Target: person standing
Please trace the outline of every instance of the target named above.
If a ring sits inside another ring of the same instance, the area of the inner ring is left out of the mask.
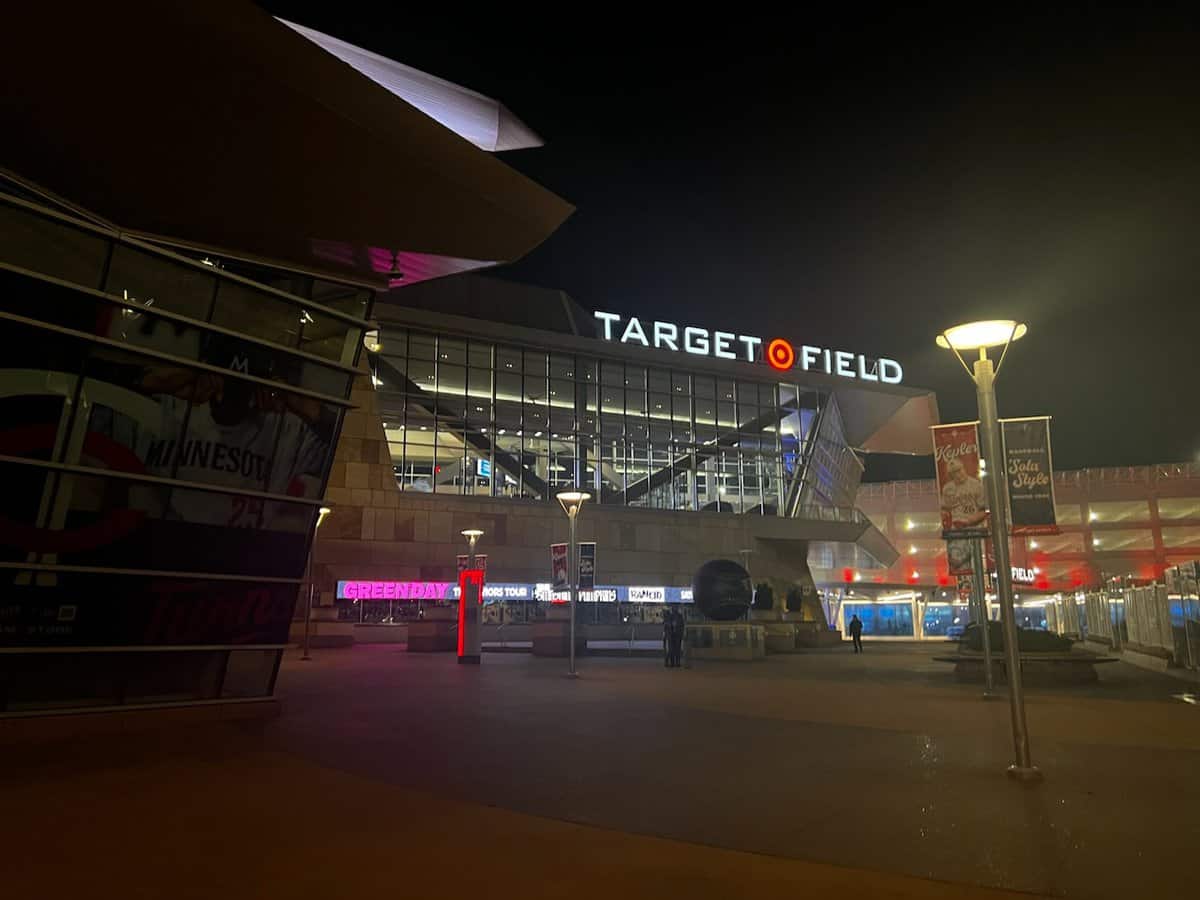
[[[679,610],[672,610],[670,614],[673,625],[670,638],[670,658],[672,667],[680,667],[681,663],[682,644],[684,635],[684,616]]]
[[[863,624],[855,613],[849,625],[849,632],[851,636],[855,654],[862,653],[862,643],[861,639]]]
[[[664,608],[663,613],[663,629],[662,636],[664,660],[664,667],[671,667],[672,663],[672,633],[674,625],[673,612],[668,608]]]

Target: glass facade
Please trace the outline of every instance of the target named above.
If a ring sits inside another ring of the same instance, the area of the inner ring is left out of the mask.
[[[0,461],[9,495],[0,519],[0,576],[6,586],[0,608],[0,711],[269,696],[307,560],[308,547],[349,394],[370,295],[361,289],[260,267],[182,257],[0,194],[0,339],[6,351],[0,366]]]
[[[676,510],[698,510],[775,515],[804,494],[812,504],[852,506],[862,465],[846,446],[836,408],[826,394],[793,383],[725,378],[684,369],[658,368],[619,359],[563,353],[399,328],[386,328],[381,353],[371,355],[374,381],[400,490],[551,501],[556,491],[575,484],[591,491],[598,502]],[[819,460],[808,461],[816,445],[823,448]],[[810,439],[819,418],[820,440]]]

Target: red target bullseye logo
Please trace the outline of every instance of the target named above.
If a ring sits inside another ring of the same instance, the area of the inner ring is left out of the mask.
[[[791,344],[785,339],[777,338],[771,341],[767,348],[766,357],[769,364],[776,370],[785,371],[791,369],[795,362],[795,351]]]

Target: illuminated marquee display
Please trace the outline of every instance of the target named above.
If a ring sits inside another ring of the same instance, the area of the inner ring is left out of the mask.
[[[337,599],[376,601],[384,600],[431,601],[453,601],[459,599],[459,586],[453,582],[391,581],[369,581],[348,580],[336,582],[336,595]],[[580,591],[581,602],[690,603],[693,599],[691,588],[667,586],[637,587],[613,586],[597,586],[594,591]],[[482,598],[485,604],[503,601],[527,601],[552,602],[555,597],[567,597],[567,591],[555,591],[551,584],[496,583],[483,585]]]
[[[766,342],[759,337],[658,321],[641,322],[637,317],[626,318],[614,313],[598,311],[593,314],[601,324],[601,336],[605,340],[722,359],[756,362],[763,358],[774,370],[785,371],[795,368],[864,381],[897,384],[903,380],[902,366],[894,360],[882,358],[873,361],[860,354],[801,344],[798,349],[785,339],[776,338]]]

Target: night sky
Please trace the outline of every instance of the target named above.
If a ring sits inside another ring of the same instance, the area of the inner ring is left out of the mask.
[[[1200,460],[1200,412],[1196,405],[1200,335],[1200,34],[1186,22],[1060,12],[1020,21],[915,20],[908,9],[890,19],[759,19],[739,25],[707,17],[657,26],[601,6],[604,16],[532,20],[522,14],[415,18],[407,11],[354,2],[312,4],[279,0],[266,9],[497,98],[545,139],[545,148],[504,154],[505,161],[578,206],[574,217],[528,258],[494,275],[564,289],[585,306],[893,357],[905,364],[905,383],[936,389],[944,422],[974,417],[973,387],[955,360],[932,343],[940,328],[978,318],[1017,318],[1029,323],[1029,336],[1015,346],[998,382],[1001,416],[1051,414],[1057,468]],[[928,474],[927,461],[871,467],[877,475]]]

